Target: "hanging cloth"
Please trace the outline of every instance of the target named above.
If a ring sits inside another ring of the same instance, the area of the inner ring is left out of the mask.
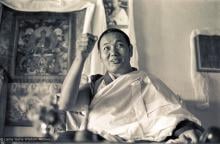
[[[196,41],[195,37],[199,35],[214,35],[216,32],[212,30],[204,30],[206,29],[201,30],[195,29],[197,30],[193,30],[190,37],[190,41],[191,57],[191,79],[193,87],[194,95],[194,96],[198,102],[197,107],[203,109],[208,107],[209,105],[209,101],[210,89],[209,85],[210,81],[210,77],[208,73],[206,72],[199,72],[197,69],[196,52],[196,45],[197,41]]]

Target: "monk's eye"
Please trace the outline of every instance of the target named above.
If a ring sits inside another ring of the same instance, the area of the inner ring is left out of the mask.
[[[123,48],[124,46],[124,44],[122,43],[117,43],[116,46],[118,48]]]
[[[106,46],[102,49],[106,52],[110,50],[110,46]]]

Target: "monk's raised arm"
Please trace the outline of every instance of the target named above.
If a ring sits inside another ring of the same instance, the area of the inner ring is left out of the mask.
[[[97,39],[97,37],[91,34],[83,34],[77,42],[76,47],[76,51],[75,58],[64,80],[61,92],[61,96],[59,101],[59,105],[60,109],[64,110],[68,109],[71,105],[75,105],[79,92],[79,90],[80,82],[84,65],[86,59],[91,52]],[[88,86],[85,85],[85,86],[81,88],[82,89],[80,90],[85,92],[80,92],[81,94],[79,95],[85,95],[85,94],[88,90]]]

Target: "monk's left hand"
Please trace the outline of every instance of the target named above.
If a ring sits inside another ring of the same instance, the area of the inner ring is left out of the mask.
[[[187,144],[191,143],[195,144],[193,143],[198,143],[198,137],[195,131],[193,130],[188,130],[186,131],[179,135],[180,136],[176,139],[172,139],[167,141],[167,143],[176,144]]]

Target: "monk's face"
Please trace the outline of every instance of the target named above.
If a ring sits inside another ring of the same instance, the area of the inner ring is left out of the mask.
[[[121,34],[117,32],[110,32],[112,33],[107,33],[107,34],[103,36],[100,42],[100,56],[108,72],[110,72],[114,74],[124,74],[128,72],[131,68],[130,61],[130,59],[132,55],[132,46],[128,44],[128,43],[122,34]]]

